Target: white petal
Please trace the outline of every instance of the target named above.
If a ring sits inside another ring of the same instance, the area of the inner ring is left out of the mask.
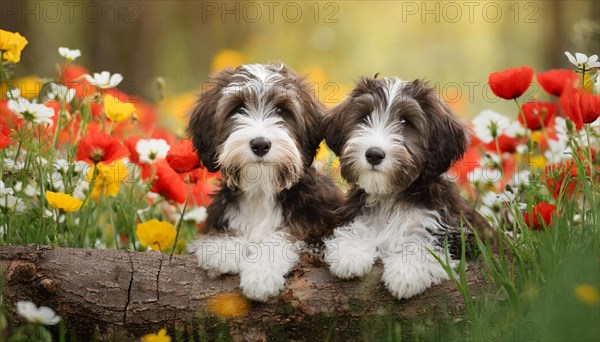
[[[573,55],[569,52],[565,51],[565,54],[568,59],[570,62],[571,63],[577,66],[578,65],[577,61]]]
[[[87,74],[83,76],[85,79],[87,81],[92,84],[96,84],[96,82],[95,78],[88,74]]]
[[[576,59],[578,63],[586,63],[588,61],[588,57],[584,54],[576,52],[575,55]]]
[[[110,77],[110,81],[108,82],[111,87],[114,87],[118,85],[123,79],[122,75],[117,73]]]
[[[65,97],[65,102],[70,103],[73,99],[75,95],[76,92],[75,89],[70,88],[67,92],[66,99]]]
[[[593,55],[589,57],[587,62],[588,64],[590,63],[594,63],[598,61],[598,55]]]

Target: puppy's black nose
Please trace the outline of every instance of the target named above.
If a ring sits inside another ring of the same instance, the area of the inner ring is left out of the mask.
[[[254,154],[258,156],[263,156],[268,153],[271,147],[271,142],[263,137],[259,137],[254,139],[250,141],[250,146]]]
[[[378,165],[382,162],[385,157],[385,153],[381,148],[375,147],[371,147],[366,151],[365,155],[368,162],[372,165]]]

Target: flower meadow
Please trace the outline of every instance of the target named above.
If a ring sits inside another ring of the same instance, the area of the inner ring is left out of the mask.
[[[473,116],[469,122],[472,143],[464,157],[447,174],[462,186],[464,196],[487,217],[498,231],[499,250],[478,240],[480,256],[491,288],[485,294],[472,295],[463,268],[450,273],[465,299],[465,312],[459,316],[405,323],[387,319],[384,323],[383,334],[387,340],[416,339],[497,340],[598,339],[600,263],[600,191],[599,187],[600,89],[598,56],[564,53],[573,68],[542,71],[526,66],[490,73],[487,82],[495,96],[514,103],[513,113],[496,113],[492,108]],[[117,89],[124,77],[108,71],[92,72],[76,62],[82,51],[58,47],[56,74],[40,78],[34,76],[18,79],[12,77],[28,40],[20,34],[1,30],[0,174],[0,245],[41,244],[59,247],[108,248],[185,254],[186,244],[201,234],[211,194],[219,182],[219,173],[209,173],[200,163],[191,141],[184,136],[185,114],[194,102],[192,93],[151,103]],[[55,311],[32,302],[18,302],[16,308],[8,308],[0,300],[0,335],[22,341],[34,331],[48,341],[51,333],[64,337],[68,330]],[[237,294],[224,294],[213,300],[208,310],[220,318],[242,315],[252,306]],[[314,163],[345,186],[338,173],[336,156],[323,143]],[[160,326],[143,340],[169,341],[175,332]],[[544,90],[532,95],[525,95],[534,81]],[[212,63],[216,70],[226,66],[221,57]],[[377,332],[365,331],[367,337]],[[165,86],[158,82],[159,91]]]

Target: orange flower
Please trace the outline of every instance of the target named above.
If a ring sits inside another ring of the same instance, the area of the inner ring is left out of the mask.
[[[208,310],[214,314],[222,318],[240,316],[244,315],[248,312],[249,306],[247,299],[240,295],[236,293],[224,293],[216,295],[209,300]]]
[[[120,144],[120,142],[109,135],[102,132],[94,132],[81,139],[81,140],[78,146],[76,154],[76,160],[84,161],[90,164],[96,164],[101,162],[106,164],[110,164],[127,156],[129,153],[126,147]]]

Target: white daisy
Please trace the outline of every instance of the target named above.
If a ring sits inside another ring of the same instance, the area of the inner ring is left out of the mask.
[[[1,207],[8,211],[21,212],[26,210],[26,206],[23,200],[13,195],[13,190],[9,188],[5,188],[3,195],[0,189],[0,207]]]
[[[555,123],[556,139],[547,139],[548,149],[544,152],[544,156],[547,160],[549,164],[557,163],[567,159],[572,159],[571,150],[568,144],[569,139],[567,131],[566,122],[564,118],[560,117],[555,117]]]
[[[69,88],[63,85],[58,84],[54,83],[50,83],[50,88],[47,94],[48,99],[51,100],[55,99],[62,102],[69,103],[72,101],[75,95],[75,89]]]
[[[593,55],[589,57],[582,53],[576,52],[574,57],[570,52],[565,51],[565,54],[569,61],[579,69],[583,69],[588,70],[594,68],[600,68],[600,62],[597,55]]]
[[[512,121],[505,129],[500,132],[500,133],[512,138],[524,136],[525,134],[525,128],[517,121]]]
[[[146,163],[152,163],[158,159],[164,159],[169,151],[170,147],[167,142],[163,139],[149,139],[145,140],[139,140],[136,146],[136,150],[139,155],[139,161]]]
[[[195,223],[196,224],[204,222],[206,220],[207,214],[206,208],[202,206],[198,207],[196,207],[191,210],[187,211],[183,217],[184,221],[191,221]]]
[[[472,121],[474,133],[483,143],[489,143],[494,141],[494,136],[500,136],[505,130],[511,126],[511,120],[507,117],[491,110],[484,110],[477,115]]]
[[[116,87],[123,79],[121,74],[116,73],[112,75],[107,71],[104,71],[99,74],[95,72],[93,77],[89,75],[84,75],[84,77],[90,84],[94,85],[99,88],[105,89],[112,88]]]
[[[59,47],[58,49],[58,53],[64,58],[70,61],[74,61],[76,59],[81,56],[81,51],[78,49],[71,50],[71,49],[64,47]]]
[[[15,162],[14,160],[6,158],[4,158],[3,161],[4,166],[6,170],[11,171],[20,171],[24,169],[24,163],[22,162]]]
[[[34,102],[30,102],[22,97],[17,100],[8,100],[8,108],[12,111],[18,116],[24,119],[29,122],[38,123],[46,123],[52,125],[53,122],[51,118],[55,115],[54,110],[41,104],[38,104]]]
[[[15,87],[13,88],[9,88],[9,89],[6,93],[7,100],[8,99],[17,99],[21,97],[21,92],[19,88]]]
[[[25,318],[28,322],[32,323],[36,323],[46,325],[54,325],[60,322],[61,317],[54,312],[51,308],[45,306],[37,307],[33,302],[29,301],[18,301],[16,304],[17,312],[21,317]]]

